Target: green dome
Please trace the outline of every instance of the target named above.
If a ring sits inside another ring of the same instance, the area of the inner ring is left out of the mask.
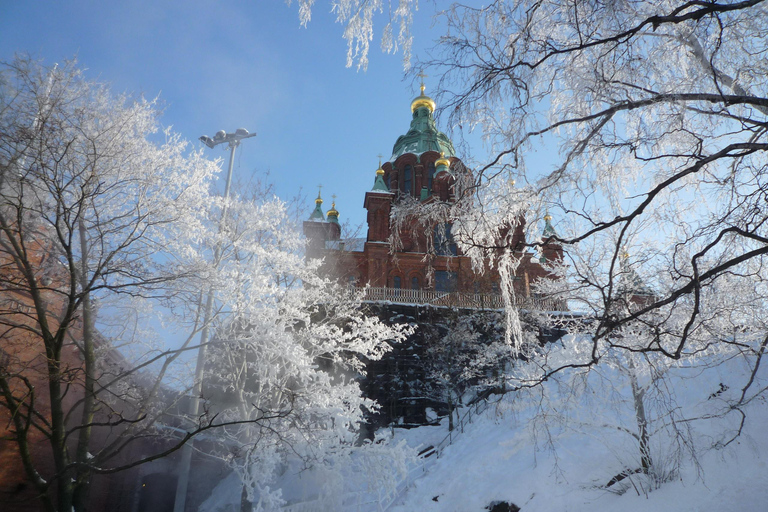
[[[437,129],[431,108],[423,101],[416,101],[423,97],[432,100],[422,95],[412,102],[413,116],[409,130],[406,134],[399,137],[395,143],[390,161],[394,162],[396,158],[406,153],[420,155],[428,151],[435,151],[439,153],[444,153],[445,157],[455,156],[454,150],[451,140],[442,132]]]

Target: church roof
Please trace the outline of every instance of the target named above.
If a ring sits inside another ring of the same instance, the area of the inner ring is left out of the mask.
[[[557,233],[551,223],[552,217],[548,212],[544,215],[545,225],[544,229],[542,233],[542,238],[546,239],[552,237],[557,237]]]
[[[381,168],[381,164],[379,161],[379,166],[376,172],[376,176],[372,190],[372,191],[389,193],[390,192],[387,186],[384,181],[383,177],[386,172]]]
[[[322,205],[323,201],[319,190],[317,199],[315,201],[316,206],[309,218],[309,221],[321,222],[325,222],[325,217],[322,210]]]
[[[403,154],[410,153],[420,155],[428,151],[435,151],[449,157],[455,156],[454,150],[451,140],[442,132],[437,129],[433,115],[435,103],[432,99],[424,94],[424,84],[421,88],[422,94],[413,101],[411,107],[413,115],[409,130],[406,134],[399,137],[395,143],[390,161],[394,160]]]
[[[642,278],[638,274],[629,264],[629,255],[626,251],[621,255],[620,268],[621,272],[617,289],[620,294],[632,296],[653,297],[654,293],[652,289],[646,285]]]

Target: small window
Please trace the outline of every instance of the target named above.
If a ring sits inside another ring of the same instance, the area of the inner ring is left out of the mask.
[[[396,275],[393,279],[393,288],[397,289],[401,289],[401,277],[397,276]]]
[[[427,186],[428,192],[431,196],[432,192],[433,182],[435,171],[435,163],[433,162],[429,164],[427,180]]]
[[[413,179],[412,172],[412,168],[410,165],[406,165],[403,172],[403,180],[402,189],[403,193],[411,195],[412,191]]]
[[[411,289],[414,290],[418,290],[419,288],[419,281],[418,277],[413,277],[411,281]]]

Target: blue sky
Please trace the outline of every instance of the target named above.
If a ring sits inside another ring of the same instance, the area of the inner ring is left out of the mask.
[[[26,52],[50,65],[76,56],[89,77],[110,83],[115,91],[140,93],[149,98],[159,96],[164,110],[162,122],[196,143],[198,136],[243,127],[259,135],[242,143],[235,161],[235,174],[245,179],[250,173],[269,171],[281,198],[295,196],[301,186],[309,197],[306,215],[310,214],[319,183],[323,183],[324,209],[330,209],[330,195],[335,192],[342,222],[364,223],[363,196],[372,185],[379,152],[387,157],[397,137],[406,132],[410,121],[410,102],[418,93],[418,84],[403,80],[402,55],[383,55],[374,39],[367,73],[345,67],[346,47],[341,28],[330,11],[330,2],[318,1],[308,28],[300,27],[296,3],[289,7],[281,0],[237,0],[230,2],[131,0],[119,2],[85,0],[57,1],[47,0],[19,2],[0,0],[0,60],[11,60],[15,53]],[[429,33],[431,4],[416,16],[416,49],[429,46],[436,34]],[[211,157],[228,157],[221,147],[208,151]]]

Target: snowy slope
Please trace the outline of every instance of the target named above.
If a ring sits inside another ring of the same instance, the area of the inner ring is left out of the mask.
[[[540,422],[532,422],[534,407],[522,407],[504,399],[475,419],[451,445],[444,448],[438,460],[423,477],[416,479],[390,510],[399,512],[420,511],[482,512],[493,500],[514,503],[525,512],[609,512],[768,511],[768,405],[761,399],[752,401],[742,435],[725,447],[721,445],[737,427],[741,416],[731,413],[725,417],[691,422],[691,437],[698,466],[691,457],[683,459],[679,474],[653,491],[643,492],[641,479],[635,476],[622,482],[626,491],[622,495],[605,490],[605,484],[636,458],[637,445],[633,439],[614,429],[600,428],[605,419],[599,398],[584,415],[572,415],[571,425],[565,428],[558,425],[547,431]],[[711,389],[717,389],[720,381],[744,382],[743,368],[736,362],[728,368],[682,376],[674,381],[677,406],[691,413],[702,413],[702,402],[709,411],[723,411],[724,402],[708,398]],[[661,461],[666,453],[657,451],[654,455]],[[591,416],[594,421],[587,425],[583,416]],[[420,435],[403,431],[405,437]],[[731,385],[733,394],[742,391]]]
[[[491,501],[500,500],[514,503],[526,512],[584,512],[711,511],[768,511],[768,474],[764,457],[768,449],[768,438],[765,431],[768,420],[764,407],[760,414],[752,414],[742,439],[721,450],[711,450],[699,456],[702,476],[690,465],[684,470],[680,480],[666,484],[645,496],[631,490],[620,496],[595,487],[607,482],[613,474],[608,468],[617,468],[615,458],[599,438],[576,435],[558,441],[557,455],[535,450],[528,435],[521,435],[518,424],[508,417],[493,417],[492,413],[475,421],[465,433],[444,450],[437,462],[424,477],[416,480],[397,505],[392,507],[392,511],[482,511]]]
[[[637,442],[614,426],[631,417],[619,395],[608,397],[592,389],[588,400],[569,398],[567,402],[552,400],[551,404],[573,408],[542,417],[535,395],[509,394],[483,411],[452,436],[452,443],[443,442],[440,454],[413,464],[407,478],[403,478],[402,460],[388,459],[384,446],[372,464],[343,467],[335,474],[318,471],[287,471],[274,485],[283,489],[284,512],[314,511],[483,512],[492,501],[515,503],[524,512],[667,512],[722,511],[768,512],[768,467],[768,404],[760,396],[749,404],[742,434],[726,446],[722,446],[738,428],[740,417],[737,413],[686,422],[680,428],[689,430],[679,461],[680,471],[656,489],[637,474],[606,490],[605,484],[624,469],[637,467]],[[685,368],[668,377],[674,407],[689,419],[727,411],[727,401],[739,394],[748,377],[747,366],[738,360],[706,370]],[[395,431],[393,441],[405,440],[414,449],[440,445],[448,433],[445,419],[441,426]],[[236,477],[222,483],[201,511],[206,512],[239,510],[240,487]],[[655,462],[664,467],[673,467],[674,443],[658,430],[651,434]],[[383,480],[399,479],[397,496],[381,492]],[[552,397],[558,395],[557,383],[547,382],[547,391]],[[764,388],[766,372],[763,368],[754,386]],[[600,377],[615,383],[614,376],[604,373]],[[724,382],[729,390],[714,394]]]

